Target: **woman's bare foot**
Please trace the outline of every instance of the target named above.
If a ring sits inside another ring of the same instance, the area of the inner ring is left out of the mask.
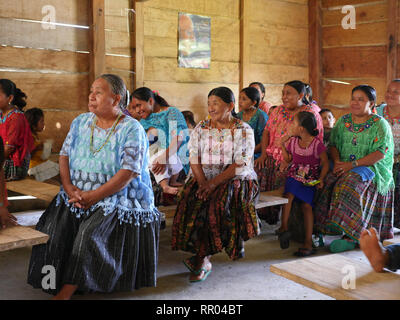
[[[191,273],[189,280],[191,282],[198,282],[206,279],[203,279],[211,272],[212,266],[212,265],[208,257],[204,257],[204,259],[200,259],[200,260],[196,266],[196,270],[201,270],[198,274],[194,273]]]
[[[173,187],[169,185],[169,183],[167,179],[165,179],[160,182],[160,186],[162,187],[164,193],[175,195],[178,194],[179,190],[177,187]]]
[[[75,291],[77,290],[78,286],[74,285],[66,284],[68,285],[64,285],[58,294],[51,299],[52,300],[70,300]]]
[[[364,230],[361,235],[359,241],[361,250],[363,251],[365,255],[368,259],[371,265],[376,272],[383,272],[383,268],[387,265],[389,258],[387,251],[383,247],[380,243],[378,239],[377,232],[374,227],[368,230]]]

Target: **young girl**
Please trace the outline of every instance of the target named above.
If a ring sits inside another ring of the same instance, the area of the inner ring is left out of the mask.
[[[239,109],[240,111],[237,115],[238,118],[249,124],[254,131],[255,145],[254,155],[254,159],[260,158],[261,153],[261,142],[264,129],[268,120],[268,116],[265,112],[258,108],[260,100],[260,96],[259,92],[256,88],[252,87],[248,87],[241,90],[239,97]]]
[[[249,87],[253,87],[255,88],[259,91],[260,95],[260,100],[258,108],[268,114],[269,110],[272,105],[269,102],[265,101],[264,101],[266,90],[265,92],[265,87],[262,83],[258,82],[254,82],[250,84]]]
[[[280,245],[283,250],[289,247],[290,232],[288,230],[288,223],[291,207],[294,200],[302,202],[302,207],[304,215],[305,235],[305,239],[303,247],[298,249],[295,255],[302,257],[312,255],[315,251],[312,246],[313,220],[313,212],[315,188],[314,184],[317,183],[317,188],[322,189],[324,184],[323,181],[329,169],[329,165],[325,146],[317,137],[319,133],[315,116],[309,112],[299,112],[295,117],[293,125],[290,132],[287,137],[281,140],[282,154],[286,162],[291,163],[289,168],[285,186],[285,193],[289,201],[284,207],[282,215],[282,223],[279,235]]]
[[[43,147],[43,143],[39,138],[38,134],[44,130],[44,114],[42,110],[38,108],[33,108],[26,111],[25,114],[26,119],[27,119],[31,129],[32,135],[34,139],[34,148],[32,151],[30,163],[30,169],[46,161],[42,159]]]

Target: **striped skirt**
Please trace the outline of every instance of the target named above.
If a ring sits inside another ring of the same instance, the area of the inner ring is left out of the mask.
[[[4,165],[4,169],[5,177],[6,181],[10,181],[24,179],[27,175],[29,168],[30,160],[30,156],[27,157],[26,156],[22,163],[22,166],[20,167],[15,166],[13,160],[9,159],[6,159]]]
[[[244,241],[254,237],[260,233],[259,226],[255,208],[255,203],[259,189],[257,181],[247,180],[233,180],[217,187],[212,195],[210,200],[206,201],[199,200],[196,195],[198,189],[198,185],[194,178],[190,177],[179,195],[177,209],[174,218],[172,229],[172,249],[187,251],[202,256],[214,255],[225,250],[230,259],[234,260],[244,256]]]
[[[387,195],[382,195],[377,192],[376,185],[371,181],[362,182],[361,176],[353,172],[349,172],[337,178],[332,172],[326,176],[324,189],[316,195],[314,211],[317,227],[322,233],[329,234],[345,234],[354,240],[358,242],[362,231],[371,227],[373,227],[378,231],[381,241],[393,238],[393,191],[389,191]]]
[[[277,165],[275,160],[272,157],[268,156],[266,162],[266,166],[262,169],[255,168],[255,171],[257,174],[261,192],[267,191],[271,191],[276,190],[284,186],[286,181],[286,172],[281,173],[279,169],[279,165]],[[256,210],[259,218],[265,221],[269,224],[273,225],[277,223],[281,214],[282,206],[274,206]]]
[[[115,212],[105,216],[101,207],[88,215],[84,215],[78,218],[72,213],[62,200],[58,207],[55,198],[37,223],[36,229],[49,235],[49,241],[45,244],[33,246],[28,273],[28,283],[35,288],[40,288],[51,294],[57,294],[64,284],[77,285],[79,293],[96,292],[107,293],[121,291],[125,292],[132,291],[141,287],[155,287],[158,252],[159,229],[160,223],[157,219],[153,222],[146,225],[135,226],[135,220],[132,224],[120,223]],[[42,268],[47,265],[54,266],[56,273],[55,289],[42,289],[42,280],[46,273],[42,275]]]
[[[394,198],[394,227],[399,228],[400,228],[400,163],[395,163],[393,167],[393,175],[395,183]]]

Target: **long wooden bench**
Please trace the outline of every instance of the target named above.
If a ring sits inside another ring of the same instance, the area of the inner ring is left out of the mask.
[[[270,271],[283,277],[332,297],[336,299],[345,300],[355,299],[360,300],[396,300],[400,299],[400,274],[391,272],[379,273],[374,272],[372,268],[360,250],[353,252],[332,254],[295,260],[278,264],[271,265]],[[351,278],[352,274],[354,275],[355,285],[353,290],[351,286]]]
[[[32,179],[27,178],[27,179],[20,180],[14,181],[10,181],[6,183],[7,189],[21,194],[34,196],[35,197],[46,201],[51,202],[55,196],[56,196],[60,189],[60,187],[52,184],[42,182]]]
[[[14,227],[9,227],[5,229],[0,229],[0,251],[5,251],[23,247],[46,243],[49,237],[49,236],[43,233],[28,227],[20,226],[12,226]]]

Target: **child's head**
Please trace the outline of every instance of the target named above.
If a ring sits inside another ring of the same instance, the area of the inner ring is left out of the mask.
[[[294,121],[292,130],[293,134],[299,136],[310,135],[315,137],[319,134],[319,130],[317,128],[317,121],[313,113],[305,111],[304,111],[297,113]]]
[[[258,82],[252,82],[249,86],[249,87],[253,87],[257,89],[259,91],[260,95],[260,102],[264,100],[266,91],[265,92],[265,87],[262,83]]]
[[[234,108],[235,104],[235,98],[232,90],[226,87],[219,87],[210,91],[208,98],[208,110],[210,117],[213,121],[220,121],[226,119],[231,119],[231,113]]]
[[[32,132],[35,133],[41,132],[43,131],[45,126],[44,121],[44,114],[42,110],[38,108],[32,108],[26,111],[25,112],[25,116],[30,126]]]
[[[328,129],[329,130],[333,128],[336,120],[331,110],[327,109],[322,109],[320,112],[321,117],[323,122],[323,125],[324,129]]]
[[[196,122],[194,120],[194,116],[193,112],[189,111],[183,111],[182,113],[186,121],[187,125],[189,129],[194,129],[196,126]]]
[[[242,89],[239,95],[239,109],[240,111],[244,111],[248,110],[253,107],[258,108],[258,106],[260,102],[260,94],[258,90],[256,88],[252,87],[248,87],[243,89]]]

